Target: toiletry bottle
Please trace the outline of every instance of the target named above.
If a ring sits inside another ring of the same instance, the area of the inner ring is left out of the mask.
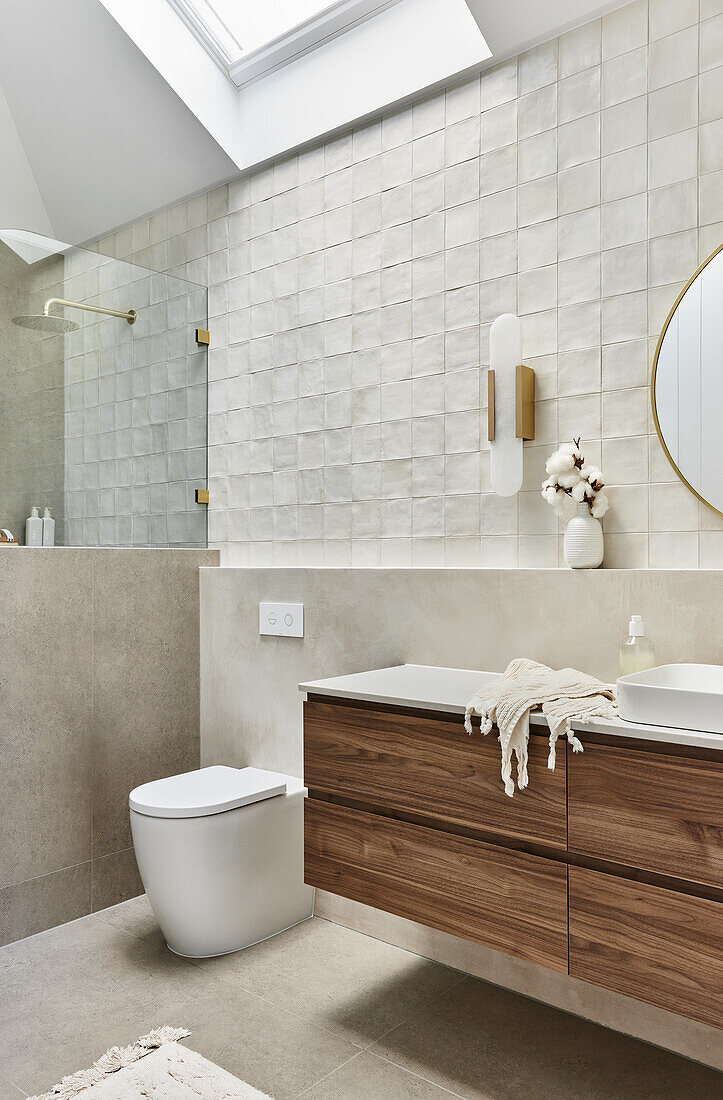
[[[641,615],[632,615],[629,624],[629,636],[621,642],[619,654],[619,667],[621,676],[629,675],[655,667],[655,653],[653,645],[644,635],[644,623]]]
[[[53,547],[55,536],[55,521],[51,516],[48,508],[45,507],[42,519],[42,545],[45,547]]]
[[[43,542],[43,521],[39,516],[37,507],[33,507],[30,516],[26,521],[26,546],[41,547]]]

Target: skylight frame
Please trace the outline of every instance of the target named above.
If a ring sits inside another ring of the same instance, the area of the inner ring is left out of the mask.
[[[212,0],[167,0],[207,52],[238,88],[242,87],[265,76],[400,2],[400,0],[339,0],[325,10],[299,24],[277,38],[244,54],[235,36],[213,10]],[[234,59],[229,48],[232,42],[241,54]]]

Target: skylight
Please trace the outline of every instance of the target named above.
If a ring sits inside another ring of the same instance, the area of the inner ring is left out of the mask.
[[[238,86],[256,79],[303,54],[398,1],[394,0],[239,0],[168,0],[207,50]]]
[[[336,5],[318,0],[258,0],[254,3],[240,3],[236,0],[213,0],[211,6],[233,36],[240,47],[238,60],[242,53],[249,52],[269,43],[309,19]]]

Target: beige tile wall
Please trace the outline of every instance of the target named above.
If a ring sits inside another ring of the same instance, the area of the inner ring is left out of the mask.
[[[0,738],[0,943],[8,942],[118,902],[141,891],[132,850],[127,803],[128,792],[139,783],[197,766],[199,753],[198,648],[198,567],[218,562],[214,551],[153,550],[21,549],[0,548],[0,654],[3,718]]]
[[[617,675],[618,646],[631,612],[642,613],[661,662],[681,660],[723,663],[723,574],[707,570],[613,571],[407,569],[403,570],[232,569],[201,569],[201,751],[203,764],[252,765],[302,775],[302,708],[299,682],[407,662],[500,671],[513,656],[526,655],[559,666],[571,664],[609,680]],[[720,1045],[713,1030],[651,1007],[380,912],[330,897],[319,899],[322,915],[571,1011],[720,1066]],[[304,640],[258,636],[258,602],[266,599],[304,602]]]
[[[678,484],[652,430],[646,385],[656,337],[679,288],[701,259],[720,243],[723,225],[723,6],[719,0],[639,0],[465,82],[104,239],[103,248],[209,284],[213,345],[210,361],[210,538],[231,564],[552,567],[561,563],[558,521],[538,496],[546,456],[559,442],[582,435],[588,455],[601,460],[612,489],[606,532],[606,565],[614,567],[722,567],[723,522]],[[522,317],[525,358],[538,372],[537,439],[526,448],[525,486],[515,499],[490,494],[484,406],[490,322],[507,309]]]

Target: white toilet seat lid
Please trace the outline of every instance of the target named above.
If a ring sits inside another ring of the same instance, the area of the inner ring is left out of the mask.
[[[288,776],[251,767],[240,769],[223,766],[212,766],[147,783],[135,788],[129,795],[130,809],[147,816],[167,818],[185,818],[211,815],[263,800],[286,792]]]

